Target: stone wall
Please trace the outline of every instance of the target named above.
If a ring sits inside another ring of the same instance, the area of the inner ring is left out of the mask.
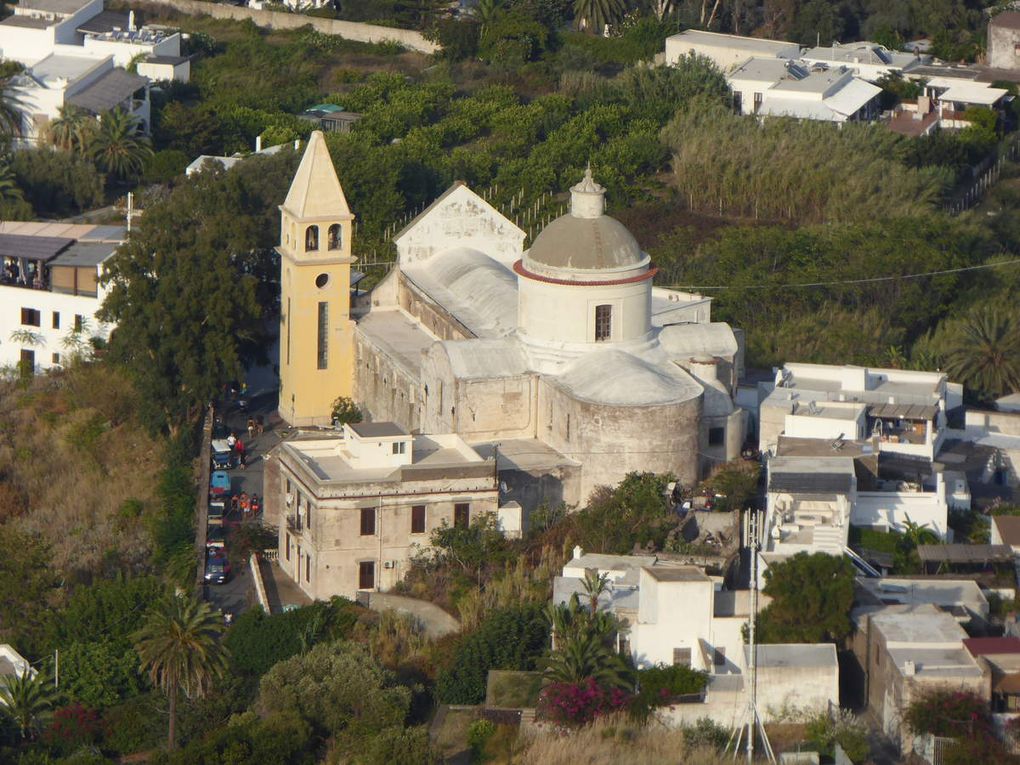
[[[251,20],[258,26],[273,29],[294,29],[309,26],[322,33],[339,36],[354,41],[370,43],[392,42],[414,51],[431,54],[440,50],[438,45],[425,39],[421,32],[355,22],[321,18],[298,14],[247,8],[198,0],[146,0],[150,3],[170,8],[179,13],[191,15],[207,15],[218,19]]]
[[[989,22],[988,31],[988,63],[991,68],[1014,69],[1020,68],[1020,57],[1017,53],[1017,46],[1020,42],[1020,30],[997,24],[994,18]]]
[[[355,379],[354,384],[355,398],[367,419],[374,421],[394,421],[413,433],[421,428],[420,382],[382,349],[374,345],[369,337],[360,332],[355,334]]]

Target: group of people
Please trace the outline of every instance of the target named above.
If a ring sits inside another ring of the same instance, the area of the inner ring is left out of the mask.
[[[234,432],[231,432],[226,440],[227,444],[237,458],[238,465],[242,470],[246,468],[247,450],[244,441],[237,436]]]
[[[235,513],[239,511],[243,519],[247,520],[251,517],[257,515],[260,510],[260,501],[257,494],[253,494],[249,496],[245,491],[238,495],[234,495],[231,500],[231,510]]]

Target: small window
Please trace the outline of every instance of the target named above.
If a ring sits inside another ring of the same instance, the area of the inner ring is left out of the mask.
[[[760,92],[755,92],[753,98],[753,110],[756,115],[759,112],[761,108],[763,100],[763,94]]]
[[[311,504],[306,502],[306,510],[305,514],[306,526],[309,531],[312,527],[312,512],[313,508]]]
[[[52,357],[51,358],[52,364],[58,365],[61,363],[60,360],[60,354],[58,353],[52,353]]]
[[[342,232],[340,224],[332,224],[328,230],[328,250],[338,250],[342,248]]]
[[[362,590],[367,590],[374,589],[375,585],[375,579],[374,575],[375,569],[375,565],[374,561],[363,561],[359,563],[359,575],[358,588]]]
[[[305,251],[316,251],[319,247],[319,230],[317,225],[307,226],[305,237]]]
[[[412,507],[411,520],[411,534],[421,534],[425,533],[426,527],[426,505],[417,505]]]
[[[52,329],[60,329],[60,313],[56,311],[52,311]]]
[[[595,307],[595,342],[601,342],[606,341],[611,339],[612,331],[612,305],[600,305]]]
[[[28,308],[21,308],[21,325],[40,327],[41,325],[41,315],[39,310]]]
[[[20,360],[23,366],[27,367],[30,370],[34,370],[35,360],[35,354],[34,350],[26,349],[22,349],[20,352]]]
[[[460,529],[466,529],[469,527],[470,513],[469,503],[457,503],[454,507],[454,527]]]
[[[708,446],[722,446],[725,442],[725,427],[714,427],[708,429]]]
[[[291,539],[290,534],[286,532],[285,537],[285,560],[290,562]]]
[[[402,441],[398,442],[394,442],[392,445],[392,454],[397,455],[402,455],[406,453],[406,442]]]
[[[80,332],[83,330],[84,322],[84,316],[75,314],[74,323],[74,332]]]
[[[326,273],[321,273],[316,276],[315,280],[315,284],[317,288],[322,289],[328,284],[329,280],[329,275]]]
[[[374,536],[376,532],[376,519],[375,508],[362,508],[360,520],[360,534],[363,536]]]
[[[725,647],[715,647],[713,655],[713,664],[718,667],[726,666]]]
[[[683,648],[673,648],[673,664],[681,666],[691,667],[691,650],[688,646]]]
[[[742,113],[742,94],[738,91],[733,92],[733,102],[732,100],[734,111],[739,114]]]
[[[310,582],[311,562],[311,556],[306,553],[306,564],[305,568],[306,578],[306,582]]]

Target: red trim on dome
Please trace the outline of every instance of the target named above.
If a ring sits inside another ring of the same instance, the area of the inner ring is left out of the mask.
[[[650,263],[647,271],[639,275],[623,279],[599,281],[576,281],[552,278],[533,273],[524,268],[522,258],[513,264],[513,271],[523,277],[546,283],[569,286],[608,286],[635,283],[652,279],[658,271],[657,267]]]

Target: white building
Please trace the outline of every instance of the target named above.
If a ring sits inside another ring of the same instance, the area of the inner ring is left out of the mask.
[[[842,44],[836,43],[830,46],[821,46],[808,49],[799,58],[811,65],[818,64],[833,68],[848,68],[858,76],[870,82],[875,82],[888,74],[909,75],[914,69],[930,64],[932,60],[931,56],[890,50],[879,44],[865,41]]]
[[[723,72],[727,73],[754,57],[790,60],[797,60],[800,56],[800,46],[795,43],[696,30],[686,30],[665,39],[665,58],[667,64],[676,64],[681,58],[692,54],[707,57]]]
[[[44,58],[11,79],[7,88],[22,119],[22,140],[32,144],[39,141],[48,123],[59,116],[62,107],[73,106],[97,116],[110,110],[119,109],[134,115],[140,122],[141,131],[147,134],[150,124],[149,82],[146,78],[115,67],[112,56],[98,57],[55,53]]]
[[[181,34],[174,30],[137,24],[134,11],[123,13],[104,10],[103,0],[25,0],[12,7],[13,14],[0,22],[0,57],[32,66],[51,55],[86,56],[102,59],[111,56],[116,67],[126,67],[139,57],[146,59],[173,60],[175,79],[186,81],[190,73],[186,58],[181,56]],[[152,79],[171,79],[166,77],[156,77]]]
[[[122,227],[38,222],[2,222],[0,226],[0,366],[9,367],[22,363],[37,369],[46,369],[60,365],[67,355],[88,347],[91,337],[107,338],[110,328],[95,317],[105,296],[105,290],[99,282],[104,264],[126,237]]]
[[[456,435],[412,435],[392,422],[346,424],[341,433],[309,432],[283,442],[272,454],[279,466],[278,493],[266,495],[267,512],[279,516],[279,566],[311,599],[325,599],[338,595],[353,599],[358,591],[390,590],[406,573],[411,555],[430,546],[430,533],[444,525],[465,529],[475,519],[487,513],[495,513],[507,531],[520,530],[520,507],[499,510],[495,460],[483,458]]]
[[[27,673],[31,679],[39,673],[12,645],[6,644],[0,644],[0,687],[5,685],[7,678],[23,676]],[[3,704],[2,698],[0,704]]]
[[[575,547],[573,558],[564,565],[561,576],[554,578],[553,603],[566,604],[576,595],[582,605],[588,603],[582,583],[587,570],[609,576],[609,589],[600,597],[599,608],[616,614],[624,625],[618,637],[619,650],[629,653],[638,667],[680,664],[709,673],[709,683],[703,698],[697,703],[679,704],[660,710],[660,719],[670,724],[685,724],[704,717],[731,728],[746,708],[746,678],[750,655],[741,633],[750,616],[750,590],[728,591],[722,588],[721,577],[709,577],[700,567],[680,564],[650,556],[635,556],[591,554]],[[797,710],[811,715],[838,703],[839,676],[835,645],[760,645],[757,652],[759,708],[767,721]],[[762,595],[763,606],[769,600]]]
[[[734,106],[740,113],[787,117],[835,122],[872,120],[878,115],[878,99],[881,89],[856,76],[847,68],[810,68],[799,62],[781,59],[756,57],[748,60],[726,75],[728,84],[733,92]]]

